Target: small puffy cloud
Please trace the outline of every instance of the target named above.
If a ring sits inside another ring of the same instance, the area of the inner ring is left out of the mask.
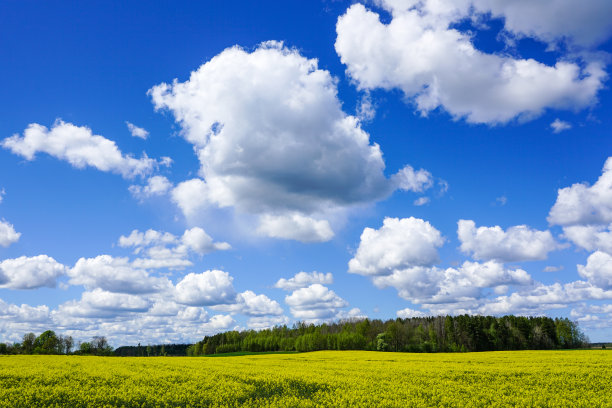
[[[232,247],[226,242],[213,242],[213,240],[201,227],[195,227],[185,231],[181,239],[182,243],[187,246],[188,249],[198,254],[203,255],[218,250],[227,250]]]
[[[574,62],[565,57],[554,65],[547,65],[532,59],[523,59],[501,54],[485,53],[474,47],[472,35],[458,30],[454,25],[472,16],[474,9],[468,2],[457,2],[428,0],[419,2],[378,1],[379,5],[392,13],[392,20],[386,24],[381,22],[379,14],[366,9],[362,4],[354,4],[338,19],[335,48],[342,61],[347,67],[347,72],[361,90],[386,89],[400,89],[423,115],[441,107],[457,120],[463,118],[470,123],[502,124],[516,118],[527,119],[539,116],[546,108],[573,109],[586,107],[593,103],[607,76],[603,68],[605,64],[595,58]],[[499,12],[485,7],[476,13]],[[474,1],[473,7],[485,2]]]
[[[243,303],[244,307],[240,312],[246,315],[253,316],[281,315],[283,311],[279,303],[271,299],[264,295],[257,295],[253,292],[248,290],[238,295],[239,303]]]
[[[341,310],[336,314],[335,319],[341,321],[358,321],[366,319],[368,316],[362,312],[359,308],[351,308],[349,311]]]
[[[50,129],[36,123],[28,125],[22,137],[17,134],[3,140],[0,145],[29,161],[34,160],[36,153],[46,153],[61,160],[65,160],[75,167],[81,169],[88,166],[93,167],[101,171],[117,173],[126,178],[132,178],[136,176],[143,176],[152,172],[158,165],[158,161],[148,158],[144,153],[142,158],[137,159],[129,155],[124,155],[113,141],[98,135],[94,135],[88,127],[80,127],[73,124],[57,120]]]
[[[498,203],[501,207],[502,206],[506,205],[508,200],[506,196],[500,196],[495,199],[497,204]]]
[[[296,213],[290,215],[277,215],[265,214],[260,217],[260,223],[257,231],[259,234],[274,238],[295,240],[306,243],[321,242],[326,242],[333,238],[334,234],[328,221],[326,220],[318,220]]]
[[[133,124],[128,121],[126,121],[126,126],[127,124],[128,129],[133,137],[137,137],[143,139],[147,139],[148,135],[149,137],[149,132],[143,128],[137,126]]]
[[[216,242],[199,226],[186,230],[180,238],[168,232],[162,232],[151,229],[144,232],[135,229],[127,236],[121,236],[118,243],[121,248],[134,247],[134,253],[141,256],[132,262],[132,266],[139,268],[162,268],[181,269],[193,264],[188,258],[190,254],[204,255],[219,250],[227,250],[232,247],[226,242]]]
[[[415,171],[411,166],[407,165],[392,177],[398,188],[405,191],[422,192],[432,187],[433,185],[433,178],[430,172],[422,169]]]
[[[549,224],[566,226],[575,225],[586,225],[607,224],[612,222],[612,157],[609,157],[605,163],[602,174],[594,185],[582,184],[578,183],[558,190],[557,200],[550,211],[548,218]]]
[[[559,247],[549,231],[541,231],[533,229],[525,225],[514,226],[509,228],[505,231],[499,226],[476,228],[474,221],[470,220],[459,220],[457,233],[461,244],[461,251],[479,260],[496,260],[502,262],[515,262],[531,260],[542,260],[547,258],[548,253]]]
[[[311,272],[299,272],[290,279],[280,278],[273,287],[288,291],[292,291],[301,288],[307,287],[315,283],[325,285],[333,283],[333,277],[332,273],[323,273],[315,271]]]
[[[6,193],[4,189],[0,189],[0,202],[1,204],[3,200],[5,195],[6,195]]]
[[[288,48],[277,42],[266,42],[249,52],[239,47],[228,48],[195,70],[187,81],[159,84],[149,91],[156,109],[169,110],[183,129],[182,135],[193,145],[200,162],[199,177],[177,184],[172,193],[172,198],[188,218],[210,206],[235,208],[238,212],[265,216],[260,231],[279,238],[317,241],[328,240],[332,235],[329,225],[309,218],[314,214],[323,214],[377,201],[388,197],[396,188],[423,189],[427,184],[425,171],[388,178],[384,175],[385,165],[379,146],[371,142],[359,119],[344,112],[337,94],[337,82],[328,71],[319,69],[317,60],[304,58],[297,50]],[[278,223],[290,224],[299,231],[295,234],[269,225]],[[295,218],[297,212],[303,218]]]
[[[577,265],[578,272],[582,277],[587,279],[587,281],[600,288],[606,290],[612,290],[612,255],[603,252],[597,251],[588,257],[586,265]]]
[[[357,110],[357,116],[361,122],[368,122],[374,119],[376,112],[376,107],[373,102],[369,92],[365,92],[362,96],[358,103]]]
[[[281,326],[289,324],[290,320],[287,316],[281,315],[283,316],[264,316],[252,317],[247,321],[247,325],[250,329],[257,330],[269,329],[277,326]]]
[[[347,302],[330,289],[320,284],[313,284],[307,287],[295,290],[292,294],[285,297],[285,303],[290,306],[291,312],[294,317],[301,320],[310,321],[315,321],[333,318],[337,315],[341,308],[348,306]]]
[[[176,243],[177,239],[173,234],[166,232],[162,232],[150,229],[145,232],[141,232],[138,230],[133,230],[129,236],[120,236],[118,243],[120,247],[136,247],[138,253],[143,247],[151,245],[168,244]]]
[[[166,177],[157,175],[149,178],[146,185],[142,186],[136,185],[130,185],[129,190],[134,197],[142,199],[154,196],[161,196],[165,195],[172,189],[173,185]]]
[[[211,309],[233,313],[240,313],[249,316],[261,316],[280,315],[284,313],[279,303],[271,299],[264,295],[257,295],[253,292],[248,290],[237,295],[234,304],[224,304],[213,306]]]
[[[387,275],[398,269],[402,269],[417,266],[431,266],[439,261],[437,248],[443,246],[444,240],[439,231],[428,222],[421,219],[411,217],[402,219],[394,218],[385,218],[380,229],[365,228],[361,236],[360,243],[355,255],[349,262],[349,272],[369,276]]]
[[[152,277],[146,270],[137,268],[132,266],[128,258],[117,258],[107,255],[101,255],[94,258],[80,258],[76,263],[74,267],[67,272],[70,279],[69,283],[73,285],[82,285],[90,290],[98,288],[109,292],[120,293],[130,293],[134,294],[159,292],[169,290],[172,286],[171,282],[166,278],[158,277]]]
[[[183,278],[176,286],[175,293],[175,298],[178,303],[193,306],[209,306],[227,304],[234,304],[236,300],[236,293],[232,284],[233,278],[226,272],[218,270],[209,270],[198,274],[194,273],[190,273]]]
[[[416,206],[422,206],[427,204],[430,202],[430,198],[428,197],[420,197],[414,201],[413,204]]]
[[[562,270],[565,268],[561,265],[559,266],[555,266],[549,265],[550,266],[546,266],[543,271],[546,272],[557,272]]]
[[[405,319],[417,317],[425,317],[427,314],[421,311],[416,310],[408,308],[406,308],[396,312],[397,317]]]
[[[612,224],[607,226],[601,225],[576,225],[565,227],[563,229],[565,239],[566,238],[578,246],[589,251],[594,251],[599,250],[612,255]]]
[[[234,319],[229,315],[213,315],[208,322],[202,324],[202,328],[206,334],[212,334],[227,330],[235,324]]]
[[[7,247],[12,244],[18,241],[22,233],[16,232],[13,225],[4,220],[0,220],[0,246]]]
[[[57,278],[65,274],[67,268],[52,258],[46,255],[37,255],[39,256],[29,257],[24,256],[13,259],[6,259],[0,263],[0,287],[12,289],[34,289],[42,287],[55,287]]]
[[[556,118],[550,125],[550,126],[555,134],[559,133],[563,131],[568,130],[572,128],[572,126],[569,122],[563,121],[559,120],[561,119]]]

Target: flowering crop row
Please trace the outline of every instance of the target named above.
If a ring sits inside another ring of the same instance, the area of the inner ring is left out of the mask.
[[[210,358],[133,358],[54,356],[0,356],[0,407],[236,407],[240,406],[293,407],[333,406],[338,407],[493,407],[497,406],[572,407],[612,407],[610,380],[612,376],[612,351],[524,351],[447,354],[421,354],[356,351],[327,351],[298,354],[281,354]]]

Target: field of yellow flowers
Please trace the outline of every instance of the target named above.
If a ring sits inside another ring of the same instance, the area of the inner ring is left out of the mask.
[[[612,407],[612,352],[603,350],[581,351],[529,351],[435,354],[390,353],[359,351],[326,351],[298,354],[276,354],[210,358],[170,357],[132,358],[68,356],[0,356],[0,407],[247,407],[251,406],[282,407],[493,407],[498,406],[569,407]]]

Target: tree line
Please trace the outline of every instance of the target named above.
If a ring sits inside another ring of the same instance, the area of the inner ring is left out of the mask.
[[[208,336],[194,344],[176,344],[125,346],[113,350],[104,336],[96,336],[89,342],[82,342],[76,345],[71,336],[58,335],[49,329],[37,336],[33,333],[25,333],[21,343],[8,344],[0,343],[0,354],[63,354],[142,357],[165,356],[196,356],[237,352],[267,352],[288,351],[303,352],[321,350],[368,350],[406,352],[457,352],[536,349],[564,349],[588,347],[588,340],[576,323],[566,318],[530,317],[508,315],[501,317],[460,315],[450,316],[400,318],[383,321],[378,319],[352,319],[332,323],[310,324],[299,322],[290,327],[285,325],[263,330],[230,331]]]
[[[10,344],[4,343],[0,343],[0,354],[65,354],[88,355],[98,355],[107,356],[113,354],[113,349],[108,343],[107,339],[103,336],[94,336],[90,342],[80,342],[74,350],[75,344],[74,339],[70,336],[57,335],[53,330],[47,330],[37,336],[33,333],[26,333],[23,337],[21,342]]]
[[[588,340],[576,323],[566,318],[528,317],[508,315],[503,317],[459,315],[451,316],[400,318],[384,321],[376,319],[351,320],[332,323],[315,324],[297,323],[291,328],[284,326],[258,331],[230,331],[206,337],[188,348],[187,355],[194,356],[236,352],[258,352],[291,351],[303,352],[321,350],[370,350],[404,352],[457,352],[536,349],[568,349],[588,346]]]
[[[140,343],[136,346],[121,346],[114,350],[114,355],[124,357],[143,357],[166,356],[187,356],[187,348],[191,346],[191,344],[171,344],[153,345],[141,346]]]

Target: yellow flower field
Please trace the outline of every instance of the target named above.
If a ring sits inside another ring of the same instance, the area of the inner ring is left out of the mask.
[[[200,407],[204,406],[219,407],[257,406],[274,407],[312,407],[319,406],[342,407],[493,407],[497,406],[570,407],[612,407],[612,352],[593,350],[580,351],[526,351],[438,354],[420,354],[355,351],[326,351],[298,354],[276,354],[210,358],[168,357],[133,358],[61,356],[0,356],[0,407]]]

